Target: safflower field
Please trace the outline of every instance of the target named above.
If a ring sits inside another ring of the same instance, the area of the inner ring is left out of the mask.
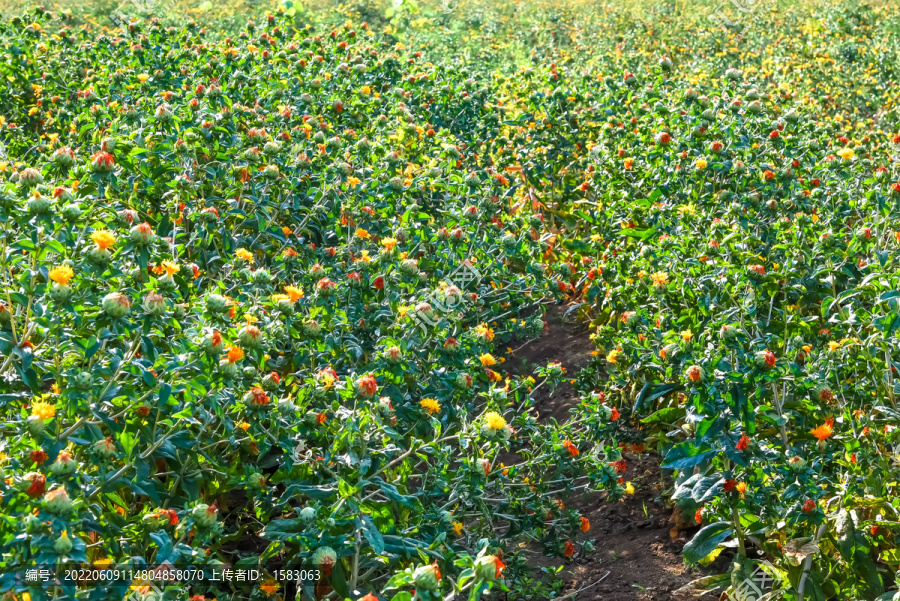
[[[326,600],[401,601],[609,599],[900,600],[900,354],[900,112],[900,8],[890,3],[792,1],[747,5],[665,0],[603,4],[576,0],[349,3],[116,3],[84,0],[59,6],[0,4],[0,347],[0,592],[5,600]]]

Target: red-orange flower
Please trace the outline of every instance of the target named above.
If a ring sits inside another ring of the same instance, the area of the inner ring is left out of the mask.
[[[824,424],[813,429],[810,433],[821,442],[823,442],[827,439],[832,436],[833,432],[832,423],[833,425],[833,419],[829,419]]]
[[[35,498],[39,497],[44,494],[46,482],[46,478],[43,474],[33,473],[28,476],[30,479],[30,485],[26,492],[30,497]]]
[[[376,393],[378,388],[377,381],[373,376],[369,375],[360,378],[356,384],[358,392],[362,395],[366,397],[372,396]]]

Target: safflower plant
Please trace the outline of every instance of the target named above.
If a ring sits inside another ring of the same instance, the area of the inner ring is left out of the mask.
[[[299,585],[313,598],[433,599],[506,587],[506,568],[521,541],[538,541],[550,555],[571,557],[586,522],[562,500],[576,489],[623,494],[614,473],[586,474],[588,465],[604,466],[615,445],[596,446],[583,427],[538,422],[532,412],[534,387],[557,384],[565,375],[552,365],[540,377],[514,376],[503,370],[503,343],[534,338],[543,332],[543,305],[554,298],[536,256],[545,244],[532,227],[541,214],[515,203],[513,184],[499,180],[491,162],[467,149],[483,134],[472,123],[496,121],[499,106],[466,100],[468,83],[449,66],[430,64],[421,52],[404,51],[363,26],[319,31],[283,12],[229,40],[210,41],[193,25],[164,29],[157,21],[131,21],[122,35],[95,37],[64,28],[23,39],[22,53],[40,58],[44,75],[26,70],[29,92],[4,103],[2,139],[14,160],[4,164],[0,214],[2,400],[2,588],[15,598],[92,598],[156,594],[145,586],[100,587],[69,581],[58,587],[22,582],[15,571],[37,566],[57,575],[63,566],[190,566],[195,569],[254,568],[264,575],[262,582],[172,583],[161,591],[171,599],[236,593],[255,599],[285,593],[276,570],[305,568],[316,575]],[[49,30],[57,25],[49,10],[30,16]],[[437,101],[437,81],[456,90]],[[90,73],[74,57],[91,55]],[[581,475],[580,486],[558,486]]]
[[[127,20],[121,29],[73,28],[74,15],[38,9],[3,23],[0,206],[1,493],[0,562],[4,568],[173,564],[261,569],[261,582],[172,584],[162,591],[171,598],[284,597],[296,590],[276,577],[278,569],[305,568],[317,575],[301,585],[307,597],[322,599],[474,599],[488,589],[525,597],[531,549],[567,560],[591,552],[590,523],[564,501],[578,491],[604,490],[610,503],[632,492],[626,448],[652,450],[675,480],[665,495],[676,507],[674,538],[686,537],[685,561],[720,568],[694,584],[736,596],[755,570],[765,570],[785,599],[892,599],[897,585],[897,358],[898,143],[896,10],[891,5],[818,7],[806,2],[782,4],[744,31],[721,29],[692,1],[602,7],[575,2],[486,3],[472,0],[453,15],[407,1],[384,12],[376,27],[346,6],[318,16],[290,3],[241,26],[203,27],[192,21]],[[509,345],[541,335],[544,304],[558,300],[590,325],[596,360],[578,375],[549,363],[527,377],[506,370]],[[150,596],[148,588],[29,587],[6,573],[0,586],[15,598]],[[581,397],[564,425],[534,419],[534,392],[572,377]]]
[[[529,131],[536,144],[546,144],[563,129],[570,143],[558,163],[570,168],[542,191],[559,232],[548,258],[560,286],[592,326],[596,360],[579,378],[583,390],[601,390],[606,405],[617,407],[620,440],[637,436],[657,452],[675,480],[669,495],[677,510],[673,538],[686,531],[685,560],[693,564],[729,566],[726,573],[697,580],[696,587],[715,588],[736,596],[760,569],[786,599],[894,598],[897,579],[896,530],[898,522],[892,487],[895,473],[897,284],[896,169],[891,167],[899,139],[894,132],[875,132],[842,110],[805,103],[792,86],[725,67],[701,86],[674,67],[646,62],[643,69],[591,81],[538,100],[537,89],[554,77],[554,68],[536,68],[520,96],[522,111],[542,109],[545,127]],[[599,404],[595,392],[578,407],[573,418],[589,423]],[[535,185],[555,168],[532,162],[523,171]]]

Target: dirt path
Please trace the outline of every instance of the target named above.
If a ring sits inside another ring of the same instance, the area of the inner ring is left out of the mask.
[[[591,528],[582,538],[595,540],[595,550],[568,562],[562,575],[568,586],[566,592],[576,591],[599,580],[601,581],[570,598],[576,601],[682,601],[672,592],[704,574],[685,566],[680,552],[687,540],[683,535],[673,541],[671,537],[670,508],[659,498],[665,486],[671,486],[671,479],[667,477],[665,483],[659,467],[659,459],[656,455],[625,453],[629,469],[622,475],[635,486],[635,493],[614,504],[604,501],[605,493],[593,493],[569,500],[569,505],[577,509],[590,520]],[[565,306],[549,307],[546,319],[548,327],[542,337],[516,350],[506,367],[515,373],[530,373],[534,366],[556,361],[566,368],[569,380],[590,363],[594,348],[590,342],[587,329],[571,320],[564,320]],[[565,421],[576,398],[574,388],[566,381],[552,395],[540,390],[536,397],[539,418]],[[538,567],[559,566],[561,561],[540,556],[537,561]],[[714,599],[714,595],[706,595],[698,599]]]

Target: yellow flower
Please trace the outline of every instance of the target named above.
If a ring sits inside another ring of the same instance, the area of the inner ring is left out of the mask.
[[[847,148],[843,148],[837,152],[837,155],[846,160],[850,160],[854,158],[854,150]]]
[[[67,285],[74,275],[74,273],[71,267],[63,265],[52,269],[49,273],[49,278],[55,282],[63,286]]]
[[[704,169],[707,165],[708,164],[706,160],[702,158],[698,158],[695,163],[695,167],[698,169]]]
[[[239,258],[244,260],[251,264],[255,263],[254,262],[254,257],[251,252],[244,248],[239,248],[235,251],[235,255]]]
[[[606,359],[609,363],[616,364],[621,353],[617,350],[613,350],[607,355]]]
[[[179,271],[180,271],[180,267],[176,263],[172,261],[165,261],[160,265],[165,271],[168,276],[172,276]]]
[[[267,577],[260,585],[260,590],[268,597],[275,595],[280,588],[280,584],[271,577]]]
[[[635,491],[635,487],[633,485],[630,481],[626,483],[625,492],[629,495],[633,495]]]
[[[336,379],[332,372],[328,370],[323,370],[318,373],[321,383],[322,387],[327,390],[331,389],[334,384]]]
[[[483,367],[488,367],[496,365],[497,361],[491,354],[485,353],[480,356],[479,359]]]
[[[490,341],[494,340],[494,332],[486,323],[482,323],[474,329],[475,333],[479,336],[483,336],[486,340]]]
[[[290,285],[284,287],[284,291],[288,296],[292,302],[296,302],[305,295],[302,288]]]
[[[97,230],[92,233],[90,237],[93,242],[101,249],[105,249],[112,245],[116,240],[115,236],[111,232],[104,230]]]
[[[381,239],[381,245],[389,252],[393,251],[396,246],[398,242],[396,238],[390,237]]]
[[[829,341],[828,345],[829,347],[829,351],[833,352],[841,348],[841,343],[839,342],[833,341]]]
[[[420,401],[421,406],[428,414],[432,415],[440,412],[441,409],[440,404],[436,399],[430,398],[425,398]]]
[[[370,237],[370,233],[366,230],[362,228],[358,228],[355,232],[356,237],[357,237],[364,240],[369,238]]]
[[[250,424],[245,421],[242,421],[235,426],[245,432],[250,428]]]
[[[371,93],[371,88],[368,86],[363,86],[360,91],[361,91],[362,94],[367,95]]]
[[[624,165],[626,170],[628,170],[632,169],[634,161],[634,158],[628,157],[624,159]]]
[[[695,205],[692,202],[688,204],[680,206],[677,210],[678,215],[689,215],[691,216],[696,215],[697,210]]]
[[[464,527],[462,523],[460,522],[454,521],[452,524],[453,529],[455,534],[459,536],[462,534]]]
[[[690,330],[687,330],[680,332],[682,339],[686,342],[691,340],[693,336],[693,334]]]
[[[664,272],[658,272],[651,274],[652,283],[657,287],[662,287],[666,286],[669,282],[668,274]]]
[[[137,75],[137,79],[142,83],[145,83],[149,78],[149,74],[144,73]]]
[[[507,423],[505,419],[497,412],[490,412],[485,415],[485,421],[488,426],[493,430],[500,430],[506,427]]]
[[[358,185],[361,181],[360,179],[352,176],[348,178],[347,182],[350,186],[354,186]]]
[[[55,406],[43,401],[38,401],[34,403],[33,402],[31,415],[39,418],[43,420],[51,419],[55,416],[56,410]]]
[[[243,359],[245,355],[244,350],[237,346],[232,346],[228,352],[228,361],[234,363]]]

